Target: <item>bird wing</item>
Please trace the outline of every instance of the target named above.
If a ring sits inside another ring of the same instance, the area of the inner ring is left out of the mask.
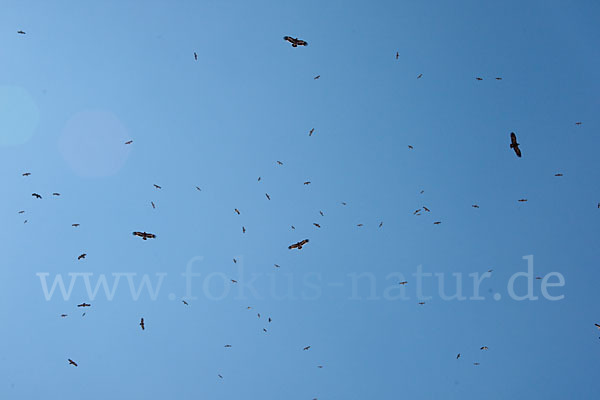
[[[518,157],[521,157],[522,156],[520,148],[517,146],[515,146],[514,149],[515,152]]]

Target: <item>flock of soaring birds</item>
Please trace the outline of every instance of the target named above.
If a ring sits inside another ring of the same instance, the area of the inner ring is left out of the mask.
[[[510,143],[509,147],[514,151],[517,157],[521,158],[522,156],[520,145],[517,141],[516,133],[510,132]],[[284,35],[283,39],[288,42],[295,48],[299,46],[309,46],[305,40]],[[288,246],[289,250],[294,249],[300,250],[309,243],[309,239],[304,239]],[[134,231],[133,235],[139,237],[144,240],[157,238],[153,233]],[[412,213],[415,215],[421,215],[421,211],[430,212],[428,208],[424,206]],[[139,325],[141,330],[145,330],[144,318],[141,318]],[[84,302],[76,306],[83,308],[92,306]],[[69,365],[78,366],[76,362],[69,358],[68,361]],[[42,199],[41,195],[37,193],[32,193],[32,196],[38,199]],[[76,258],[80,260],[85,258],[87,254],[83,253]],[[489,350],[487,346],[481,346],[480,350],[484,351]],[[306,346],[301,350],[305,351],[309,350],[312,346]],[[134,140],[128,140],[124,144],[131,145]],[[198,55],[195,51],[193,54],[195,60],[198,60]],[[27,33],[19,29],[18,34],[24,35]],[[25,177],[32,175],[28,172],[21,174]],[[313,136],[314,128],[309,131],[309,136]],[[479,205],[473,203],[472,208],[479,208]],[[560,172],[554,175],[558,177],[564,176]],[[399,282],[400,285],[406,285],[408,281]],[[154,184],[155,189],[161,189],[161,186]],[[519,199],[518,202],[526,202],[528,199]],[[424,74],[419,74],[416,79],[421,79]],[[60,196],[60,193],[54,192],[52,196]],[[593,324],[600,330],[600,323]],[[456,359],[461,358],[461,353],[457,353]],[[182,299],[183,305],[189,305],[186,301]],[[313,223],[317,228],[321,228],[318,223]],[[233,347],[227,343],[224,347],[228,348]],[[583,122],[576,122],[576,126],[580,126]],[[309,185],[311,181],[306,181],[303,185]],[[438,225],[442,221],[436,221],[432,223]],[[62,318],[67,317],[67,314],[60,314]],[[219,378],[223,379],[222,374],[216,374]],[[408,149],[412,150],[414,146],[408,145]],[[236,208],[234,211],[239,215],[240,211]],[[474,78],[479,81],[484,79],[480,77]],[[270,200],[269,194],[265,193],[266,198]],[[73,227],[77,227],[80,225],[74,222]],[[243,225],[242,232],[246,233],[246,229]],[[319,79],[321,75],[316,75],[314,79]],[[502,77],[496,77],[495,80],[502,80]],[[400,54],[396,51],[396,60]],[[18,214],[22,214],[26,211],[21,210]],[[379,222],[379,227],[382,227],[383,222]],[[276,162],[280,165],[284,164],[280,161]],[[155,208],[155,204],[151,202],[152,207]],[[426,302],[419,302],[418,304],[422,305]],[[234,258],[233,260],[235,264],[238,261]],[[273,321],[269,316],[268,322]],[[324,368],[321,364],[317,368]],[[232,279],[233,284],[238,282]],[[201,190],[197,185],[196,190]],[[343,201],[341,205],[347,205]],[[276,263],[274,267],[280,267]],[[474,365],[480,365],[477,361]],[[360,227],[363,224],[356,224]],[[259,182],[262,177],[258,177]],[[292,225],[291,229],[296,229]],[[24,223],[29,222],[25,219]],[[597,207],[600,208],[600,202]],[[266,332],[266,328],[262,329]],[[260,312],[258,316],[260,319]]]

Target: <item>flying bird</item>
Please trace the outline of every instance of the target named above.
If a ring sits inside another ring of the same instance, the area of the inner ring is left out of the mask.
[[[412,145],[408,145],[409,150],[410,149],[414,149],[414,147]]]
[[[260,182],[261,181],[261,177],[259,176],[257,181]]]
[[[154,187],[158,189],[162,189],[162,187],[158,185],[154,184],[153,185]]]
[[[576,122],[575,124],[578,126],[582,125],[582,122]]]
[[[502,80],[502,77],[497,77],[494,79],[498,80]]]
[[[156,208],[154,203],[153,202],[152,200],[151,202],[152,208],[155,209]]]
[[[236,208],[233,210],[239,215],[240,215],[240,211]]]
[[[409,282],[405,281],[403,281],[398,283],[401,285],[405,285]]]
[[[278,166],[279,165],[283,165],[283,162],[279,161],[277,161]]]
[[[357,224],[357,227],[362,227],[363,225],[364,224],[361,223]]]
[[[600,330],[600,324],[595,323],[594,325]]]
[[[430,212],[430,209],[426,208],[428,207],[423,206],[423,208],[426,212]]]
[[[320,75],[318,75],[314,77],[314,80],[316,80],[320,78]]]
[[[29,221],[27,220],[28,219],[24,220],[24,224],[25,224]]]
[[[479,349],[482,350],[488,350],[490,349],[486,346],[483,346]]]
[[[145,330],[144,318],[141,318],[140,324],[138,325],[140,325],[142,330]]]
[[[561,177],[564,175],[562,173],[558,173],[553,176],[557,177]]]
[[[156,235],[151,233],[134,231],[132,234],[135,236],[141,237],[144,240],[146,240],[150,238],[156,238]]]
[[[311,346],[307,346],[303,348],[304,351],[308,350],[312,347]]]
[[[27,33],[21,30],[20,30],[16,32],[19,34],[23,34],[23,35]]]
[[[421,210],[422,209],[418,209],[414,211],[413,214],[414,215],[420,212]]]
[[[475,204],[471,206],[474,208],[480,208],[479,205]]]
[[[22,210],[17,212],[19,213],[17,214],[22,214],[26,211]]]
[[[269,324],[271,321],[272,323],[272,320],[270,316],[268,319]]]
[[[309,132],[309,136],[313,136],[312,135],[315,129],[313,127]]]
[[[69,365],[72,365],[76,367],[79,365],[77,363],[70,359],[68,359]]]
[[[61,314],[60,317],[64,318],[68,316],[67,314]]]
[[[182,300],[182,303],[185,305],[190,305],[184,300]]]
[[[52,195],[55,196],[60,196],[60,193],[56,192],[53,192]]]
[[[229,344],[227,344],[223,347],[227,348],[231,348],[233,346]]]
[[[400,59],[399,58],[399,52],[396,52],[396,60]]]
[[[260,318],[261,317],[260,313],[257,313],[257,317]]]
[[[79,260],[84,259],[87,255],[88,254],[84,253],[80,255],[79,255],[77,259]]]
[[[320,215],[323,216],[324,216],[324,213],[321,211],[319,211]]]
[[[348,204],[345,202],[341,202],[342,205],[345,206]]]
[[[292,47],[305,46],[306,46],[309,44],[305,41],[297,38],[293,38],[289,36],[284,36],[283,39],[288,42],[291,43]]]
[[[377,227],[381,228],[383,224],[383,222],[380,222],[379,226]]]
[[[291,229],[295,230],[295,228],[292,224],[291,227]],[[600,204],[599,202],[599,207],[597,208],[600,208]]]
[[[265,193],[266,198],[269,200],[271,200],[271,199],[268,193]]]
[[[83,303],[76,306],[79,307],[89,307],[92,305],[88,303],[83,302],[85,303]]]
[[[231,282],[234,283],[238,283],[237,280],[231,279]]]
[[[246,229],[243,225],[242,227],[242,232],[245,233],[246,233]]]
[[[420,302],[417,304],[422,305],[426,304],[424,303],[426,302]]]
[[[518,157],[521,157],[521,151],[519,147],[519,143],[517,143],[517,139],[516,136],[514,132],[511,132],[510,137],[511,137],[511,141],[510,148],[514,149],[515,152]]]
[[[314,223],[312,224],[318,228],[321,228],[321,226],[317,223]]]
[[[233,262],[236,263],[237,263],[237,259],[235,258],[233,258]]]
[[[432,224],[436,224],[435,225],[441,224],[441,221],[437,221]]]
[[[306,181],[302,183],[305,185],[308,185],[312,183],[310,181]]]
[[[301,241],[296,243],[289,246],[288,245],[288,249],[292,249],[297,248],[298,250],[302,249],[302,248],[305,244],[309,242],[309,239],[305,239]]]
[[[198,53],[194,52],[194,59],[197,60],[198,58],[197,54]]]
[[[22,174],[22,176],[26,176],[24,177],[29,176],[32,174],[28,172],[26,172]]]
[[[280,265],[276,264],[274,264],[274,267],[279,268],[280,268]]]
[[[529,200],[525,199],[519,199],[518,202],[526,202]]]
[[[128,145],[133,143],[133,140],[128,140],[130,141],[126,141],[125,144]]]
[[[201,188],[197,186],[195,186],[198,191],[201,191]]]
[[[418,75],[417,78],[418,79],[419,79],[424,75],[422,73]]]
[[[222,379],[223,379],[223,376],[220,374],[218,374],[218,377]]]
[[[459,352],[456,357],[456,359],[459,359],[461,355]]]
[[[474,362],[473,365],[478,366],[481,364],[477,362]]]
[[[42,196],[36,193],[32,193],[32,196],[38,199],[41,199],[42,197]]]
[[[72,227],[78,227],[81,225],[79,223],[76,223],[72,224]]]
[[[484,79],[480,77],[476,77],[476,80],[481,81]]]

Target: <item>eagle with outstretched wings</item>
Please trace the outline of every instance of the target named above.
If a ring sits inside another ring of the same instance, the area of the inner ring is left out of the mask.
[[[305,244],[309,242],[309,239],[305,239],[303,240],[289,246],[288,245],[288,249],[292,249],[297,248],[298,250],[302,249],[302,248]]]
[[[305,46],[306,46],[309,44],[305,41],[297,38],[293,38],[289,36],[284,36],[283,39],[288,42],[291,43],[292,47]]]
[[[144,240],[146,240],[150,238],[156,238],[156,235],[151,233],[143,232],[138,232],[136,231],[132,233],[134,234],[132,235],[140,237]]]
[[[522,156],[521,151],[519,147],[518,148],[519,144],[517,141],[516,134],[513,132],[511,132],[510,138],[511,136],[511,141],[510,148],[514,149],[515,152],[518,157],[520,157]]]

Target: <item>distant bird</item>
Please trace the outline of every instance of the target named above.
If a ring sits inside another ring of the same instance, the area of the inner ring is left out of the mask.
[[[401,285],[405,285],[409,282],[405,281],[403,281],[398,283]]]
[[[308,350],[312,347],[311,346],[307,346],[303,348],[304,351]]]
[[[399,58],[399,52],[396,52],[396,60],[400,59]]]
[[[38,199],[41,199],[42,197],[42,196],[36,193],[32,193],[32,196]]]
[[[426,304],[424,303],[426,302],[420,302],[417,304],[422,305]]]
[[[517,143],[517,139],[516,136],[514,132],[511,132],[510,137],[511,137],[511,141],[510,148],[514,149],[515,152],[518,157],[521,157],[521,151],[519,147],[519,143]]]
[[[486,346],[483,346],[479,349],[482,350],[488,350],[490,349]]]
[[[153,185],[154,187],[158,189],[162,189],[162,187],[158,185],[154,184]]]
[[[278,166],[279,165],[283,165],[283,162],[279,161],[277,161]]]
[[[25,224],[29,221],[27,220],[28,219],[24,220],[24,224]]]
[[[314,80],[316,80],[320,78],[320,75],[318,75],[314,77]]]
[[[541,278],[543,277],[539,277],[539,276],[534,279],[539,280],[543,279]]]
[[[271,199],[268,193],[265,193],[266,198],[269,200],[271,200]]]
[[[481,81],[484,79],[480,77],[476,77],[476,80]]]
[[[222,379],[223,379],[223,376],[220,374],[218,374],[218,377]]]
[[[582,125],[582,122],[576,122],[575,124],[578,126]]]
[[[561,177],[564,175],[562,173],[558,173],[553,176],[557,177]]]
[[[233,258],[233,262],[236,263],[237,263],[237,259]]]
[[[26,211],[22,210],[17,212],[19,213],[17,214],[22,214]]]
[[[233,279],[230,279],[232,283],[238,283],[238,281]]]
[[[432,224],[436,224],[435,225],[441,224],[441,221],[437,221]]]
[[[309,242],[309,239],[305,239],[301,241],[296,243],[289,246],[288,245],[288,249],[292,249],[297,248],[298,250],[302,249],[303,246]]]
[[[418,75],[417,78],[418,79],[419,79],[424,75],[422,73]]]
[[[295,228],[292,224],[291,227],[291,229],[295,230]],[[597,208],[600,208],[600,204],[599,202],[599,207]]]
[[[61,314],[60,317],[64,318],[68,316],[67,314]]]
[[[259,176],[257,181],[260,182],[261,181],[261,177]]]
[[[83,318],[86,314],[84,311],[82,314],[82,316]]]
[[[422,209],[418,209],[414,211],[413,214],[414,215],[420,212],[421,210]]]
[[[145,330],[144,318],[141,318],[140,324],[138,325],[140,325],[142,330]]]
[[[246,229],[243,225],[242,227],[242,232],[245,233],[246,233]]]
[[[271,321],[272,323],[272,320],[270,316],[268,319],[269,324]]]
[[[81,225],[79,223],[76,223],[72,224],[72,227],[78,227]]]
[[[266,327],[265,329],[264,327],[263,330],[266,334],[267,330]]]
[[[600,330],[600,324],[595,323],[594,325]]]
[[[194,59],[197,60],[198,58],[197,54],[198,53],[194,52]]]
[[[77,363],[70,359],[68,359],[69,365],[72,365],[76,367],[79,365]]]
[[[424,192],[424,190],[422,190],[421,189],[420,194],[423,194]]]
[[[529,200],[525,199],[519,199],[518,202],[526,202]]]
[[[459,359],[461,355],[459,352],[456,357],[456,359]]]
[[[155,202],[151,201],[151,205],[154,210],[156,208],[154,203]]]
[[[313,136],[312,135],[315,129],[313,127],[309,132],[309,136]]]
[[[257,317],[260,318],[261,317],[260,313],[257,313]]]
[[[312,224],[318,228],[321,228],[321,226],[317,223],[314,223]]]
[[[342,205],[345,206],[348,204],[345,202],[341,202]]]
[[[497,77],[494,79],[498,80],[502,80],[502,77]]]
[[[195,186],[198,191],[201,191],[201,188],[197,186]]]
[[[190,305],[184,300],[182,300],[182,303],[185,305]]]
[[[362,227],[363,225],[364,224],[361,223],[357,224],[357,227]]]
[[[381,228],[383,224],[383,222],[380,222],[379,226],[377,227]]]
[[[87,255],[88,254],[84,253],[80,255],[79,255],[77,259],[79,260],[84,259]]]
[[[477,362],[474,362],[473,365],[478,366],[481,364]]]
[[[128,140],[130,141],[126,141],[125,144],[128,145],[133,143],[133,140]]]
[[[27,33],[21,30],[20,30],[16,32],[19,34],[23,34],[23,35]]]
[[[323,216],[324,216],[324,213],[321,211],[319,211],[320,215]]]
[[[240,211],[236,208],[233,210],[239,215],[240,215]]]
[[[306,46],[309,44],[305,41],[297,38],[293,38],[289,36],[284,36],[283,39],[288,42],[291,43],[292,47],[305,46]]]
[[[274,264],[274,267],[279,268],[281,267],[277,264]]]
[[[412,145],[408,145],[409,150],[410,149],[414,149],[414,147]]]
[[[156,238],[156,235],[151,233],[134,231],[132,234],[135,236],[141,237],[144,240],[155,238]]]
[[[305,185],[308,185],[312,183],[310,181],[306,181],[302,183]]]
[[[474,208],[480,208],[479,205],[475,204],[471,206]]]
[[[322,365],[318,365],[317,368],[323,368],[323,366]]]
[[[89,307],[92,305],[88,303],[83,302],[85,303],[83,303],[76,306],[79,307]]]
[[[430,209],[426,208],[428,207],[423,206],[423,208],[426,212],[430,212]]]
[[[233,346],[229,344],[227,344],[223,347],[227,348],[231,348]]]
[[[60,196],[60,193],[56,192],[53,192],[52,195],[55,196]]]
[[[25,177],[27,176],[30,176],[32,174],[28,172],[26,172],[21,175]]]

